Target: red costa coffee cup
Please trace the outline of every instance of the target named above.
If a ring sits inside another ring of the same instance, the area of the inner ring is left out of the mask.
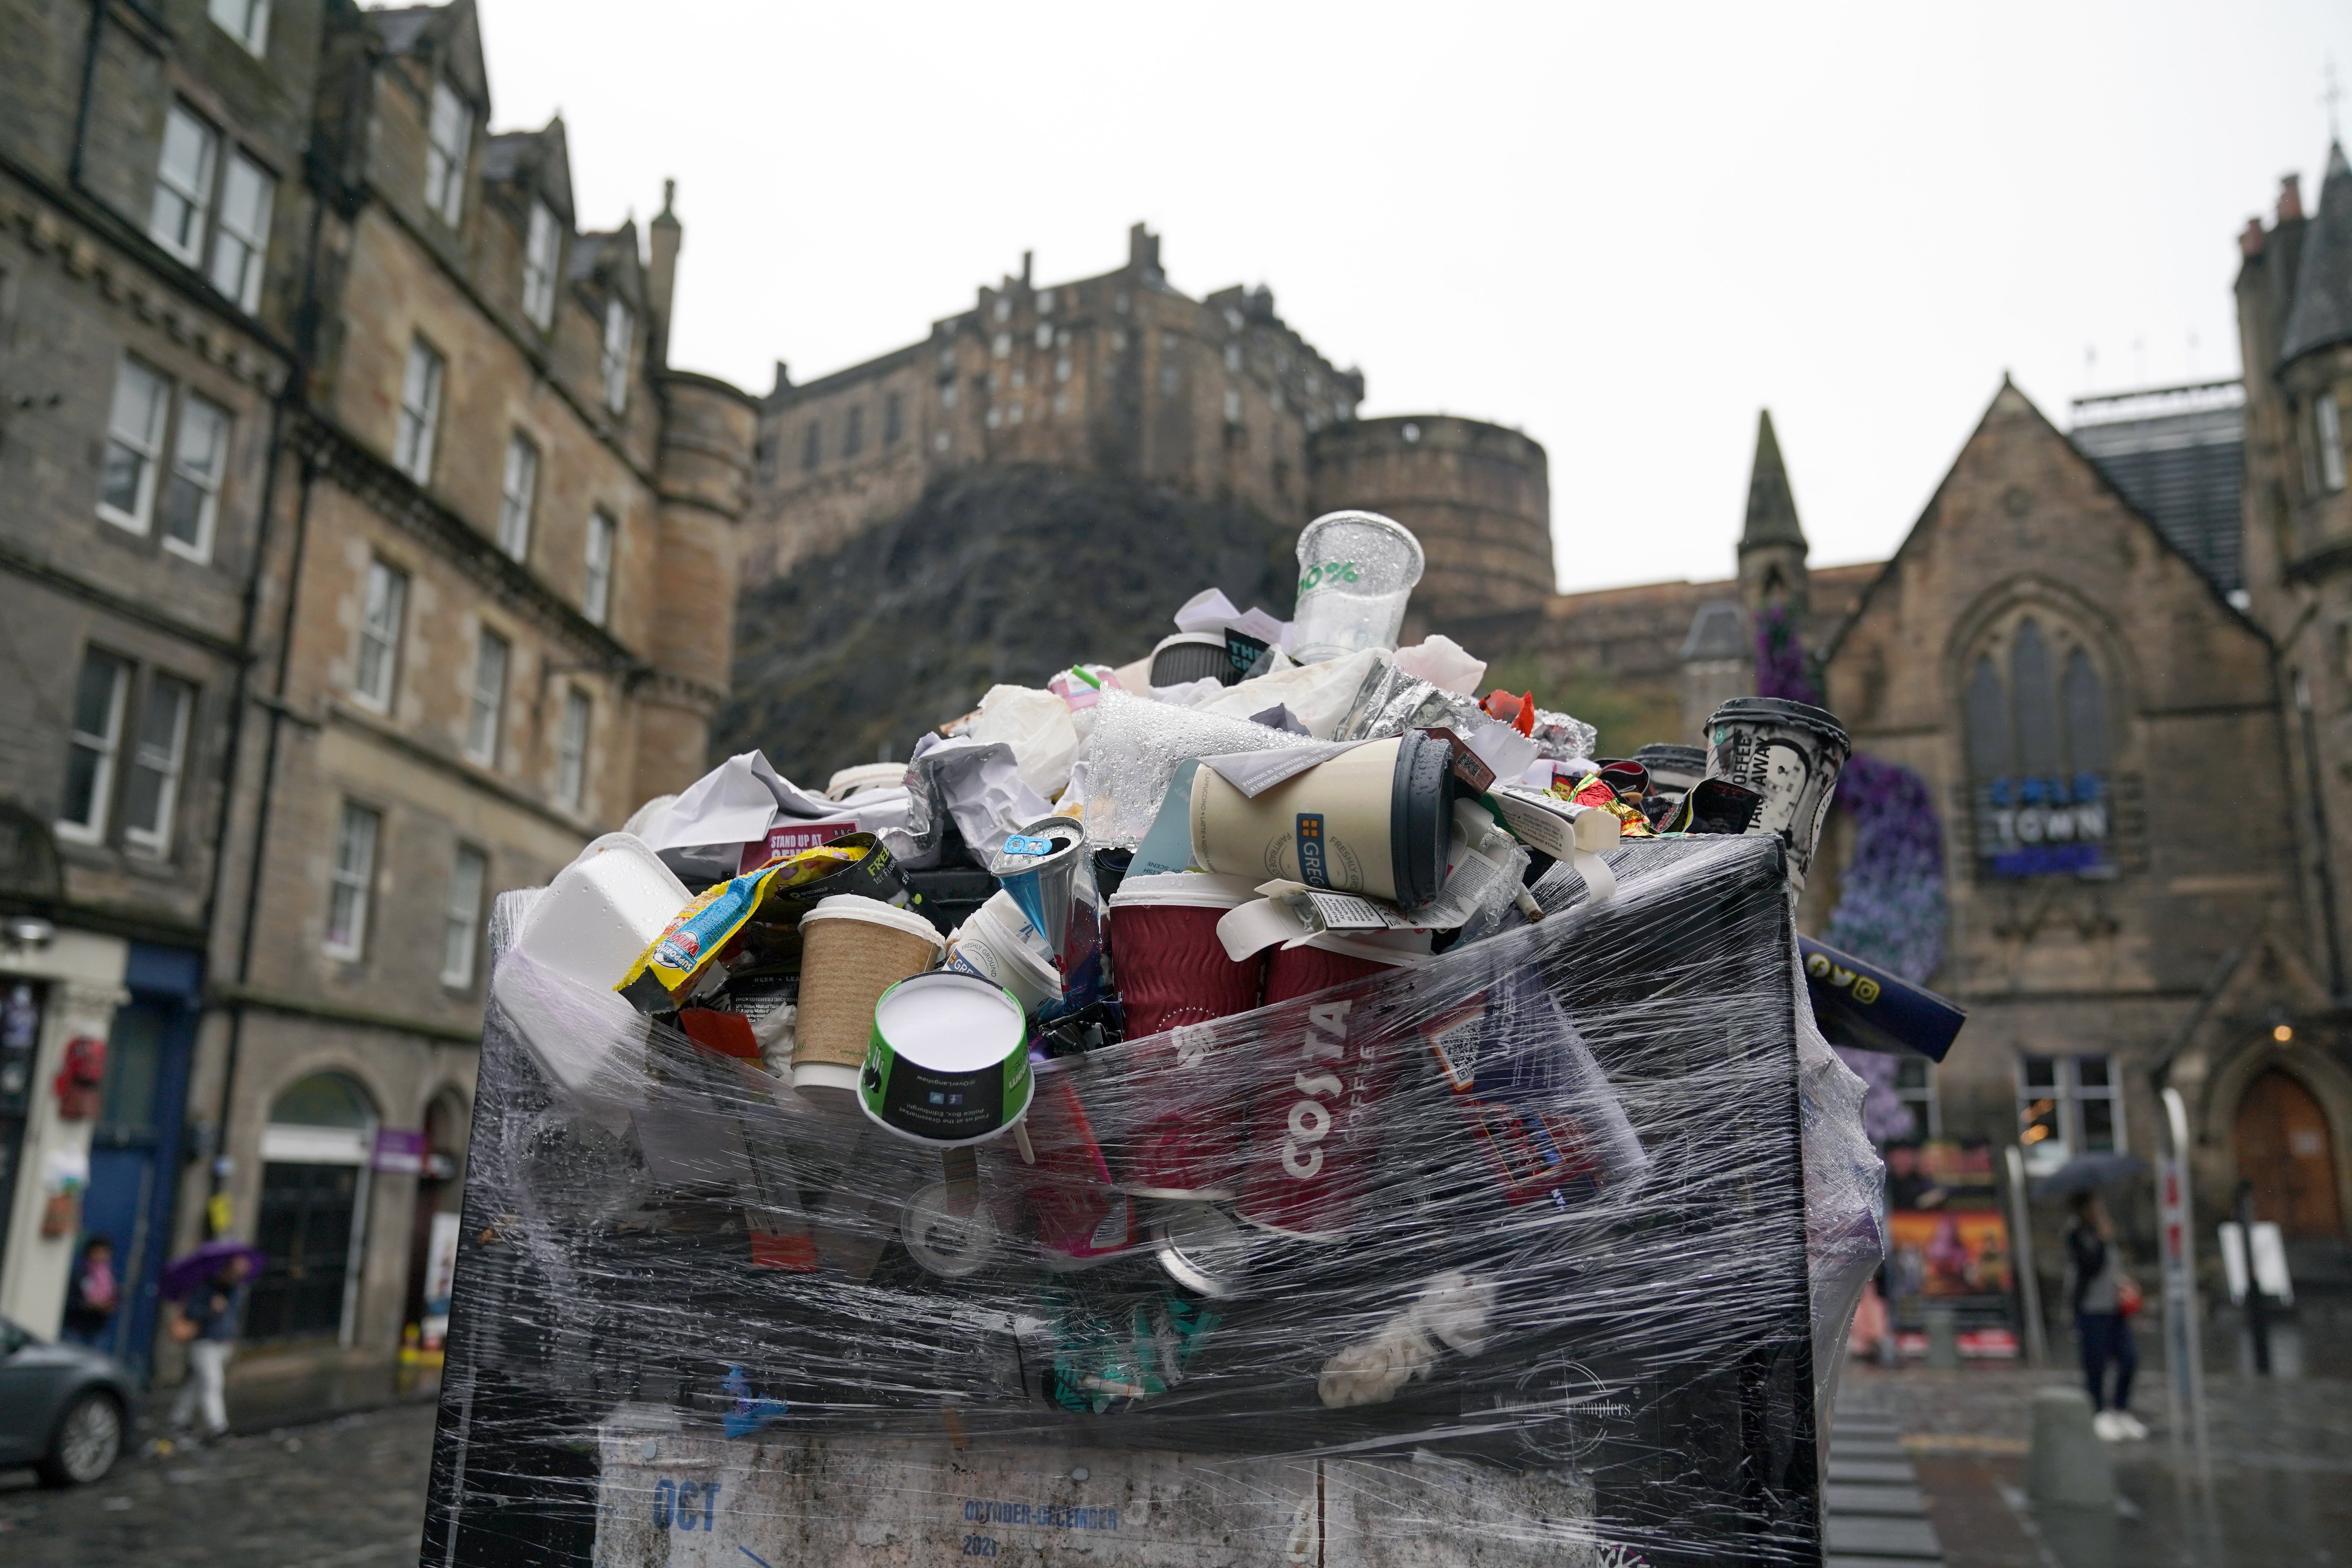
[[[1347,938],[1326,935],[1297,947],[1276,947],[1268,957],[1264,1005],[1269,1006],[1427,959],[1431,942],[1427,932],[1399,932],[1378,936]]]
[[[1246,879],[1202,873],[1176,873],[1126,878],[1109,904],[1110,948],[1125,1010],[1125,1033],[1129,1039],[1249,1011],[1258,1005],[1265,963],[1258,954],[1238,963],[1230,958],[1215,929],[1224,913],[1257,897]]]
[[[1127,877],[1108,907],[1110,951],[1124,1005],[1135,1112],[1123,1144],[1119,1185],[1131,1194],[1166,1198],[1229,1198],[1236,1189],[1240,1144],[1239,1086],[1203,1024],[1256,1008],[1265,964],[1261,954],[1236,963],[1228,955],[1215,928],[1225,912],[1256,897],[1246,879],[1200,873]]]
[[[1404,1053],[1396,1039],[1381,1037],[1371,1009],[1344,995],[1289,1010],[1286,1024],[1265,1038],[1246,1112],[1247,1148],[1235,1214],[1262,1229],[1305,1240],[1335,1240],[1345,1237],[1373,1178],[1380,1138],[1380,1112],[1399,1076]]]

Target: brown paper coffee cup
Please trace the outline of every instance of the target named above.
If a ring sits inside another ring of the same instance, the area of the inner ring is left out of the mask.
[[[855,1113],[858,1072],[866,1058],[877,1000],[893,984],[935,967],[944,950],[943,940],[927,920],[878,900],[854,895],[841,895],[821,900],[802,921],[802,977],[792,1059],[793,1089],[803,1096],[843,1112]]]

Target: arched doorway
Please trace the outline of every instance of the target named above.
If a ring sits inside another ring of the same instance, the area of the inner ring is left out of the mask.
[[[2322,1108],[2307,1089],[2284,1070],[2272,1067],[2252,1081],[2241,1100],[2234,1126],[2239,1176],[2252,1184],[2256,1217],[2276,1222],[2289,1239],[2336,1239],[2342,1233],[2331,1134]]]
[[[257,1342],[331,1335],[347,1340],[363,1242],[362,1226],[376,1116],[364,1089],[344,1074],[330,1072],[308,1077],[288,1089],[274,1104],[262,1139],[262,1183],[255,1240],[268,1257],[263,1274],[251,1291],[245,1337]]]

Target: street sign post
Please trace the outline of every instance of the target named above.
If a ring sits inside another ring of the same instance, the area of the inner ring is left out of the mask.
[[[2178,1089],[2167,1087],[2161,1096],[2168,1125],[2169,1146],[2156,1166],[2163,1291],[2170,1430],[2176,1437],[2192,1432],[2200,1450],[2205,1443],[2200,1320],[2196,1285],[2189,1163],[2189,1142],[2185,1105]]]

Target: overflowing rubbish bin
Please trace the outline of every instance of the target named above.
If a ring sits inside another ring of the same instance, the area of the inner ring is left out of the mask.
[[[1470,663],[1458,648],[1398,650],[1325,608],[1326,658],[1292,662],[1280,622],[1201,597],[1180,614],[1171,675],[1082,666],[1034,691],[1003,687],[896,771],[809,794],[752,753],[596,843],[547,889],[502,895],[423,1560],[446,1563],[901,1564],[988,1557],[1045,1565],[1818,1563],[1818,1414],[1851,1301],[1880,1252],[1857,1097],[1803,1005],[1790,887],[1835,773],[1742,782],[1731,733],[1667,801],[1640,765],[1591,758],[1592,731],[1526,699],[1483,701],[1412,672]]]

